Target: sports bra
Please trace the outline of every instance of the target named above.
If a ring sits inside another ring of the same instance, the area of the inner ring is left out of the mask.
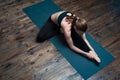
[[[62,13],[59,15],[57,22],[58,21],[59,26],[61,26],[61,23],[63,19],[67,14],[67,13],[71,13],[72,14],[71,12],[66,11]]]

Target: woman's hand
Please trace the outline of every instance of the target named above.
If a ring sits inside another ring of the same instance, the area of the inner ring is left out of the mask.
[[[100,58],[96,55],[98,54],[96,54],[92,51],[89,51],[89,53],[87,53],[84,55],[90,59],[93,59],[99,63],[101,62]]]
[[[97,61],[99,64],[101,61],[97,54],[93,51],[89,51],[89,52],[93,57],[93,59]]]
[[[94,57],[95,56],[91,55],[91,53],[87,53],[84,55],[90,59],[94,59]]]

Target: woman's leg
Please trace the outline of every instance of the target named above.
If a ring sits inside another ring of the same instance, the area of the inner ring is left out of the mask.
[[[97,52],[92,51],[88,52],[93,56],[93,59],[97,61],[99,64],[101,61],[97,54],[95,53]]]
[[[38,42],[42,42],[49,39],[54,36],[60,33],[58,26],[52,21],[51,22],[51,18],[49,18],[45,25],[41,28],[36,38],[37,43]]]
[[[82,50],[89,53],[89,54],[93,56],[93,58],[91,58],[99,63],[101,62],[101,61],[99,57],[98,57],[94,51],[92,51],[83,39],[83,38],[76,33],[75,30],[72,30],[72,38],[74,42],[75,46],[76,46]]]
[[[75,46],[76,46],[82,50],[86,52],[89,52],[91,50],[86,43],[81,36],[77,34],[77,33],[73,28],[72,31],[71,35]]]

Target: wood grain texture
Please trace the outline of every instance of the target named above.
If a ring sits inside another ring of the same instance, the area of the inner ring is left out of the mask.
[[[23,8],[34,4],[44,0],[0,0],[0,80],[82,80],[82,77],[77,72],[66,60],[49,41],[46,41],[42,43],[37,43],[35,42],[35,38],[39,30],[38,29],[26,15],[22,10]],[[116,60],[106,67],[92,76],[87,80],[120,80],[120,4],[120,0],[53,0],[56,4],[60,6],[63,10],[71,11],[75,13],[77,15],[81,17],[86,19],[88,22],[89,27],[88,31],[94,39],[95,39],[116,58]]]

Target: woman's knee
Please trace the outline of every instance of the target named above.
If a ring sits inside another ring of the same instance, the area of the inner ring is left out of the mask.
[[[42,36],[38,34],[36,38],[36,42],[41,43],[39,42],[44,42],[45,40],[46,39]]]

